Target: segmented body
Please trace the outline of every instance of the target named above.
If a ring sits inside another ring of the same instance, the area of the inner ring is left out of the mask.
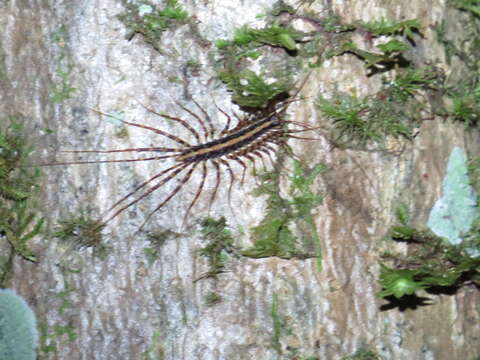
[[[237,163],[243,168],[241,180],[242,184],[248,167],[244,160],[248,160],[255,168],[255,160],[260,159],[265,167],[265,156],[272,162],[278,147],[272,145],[282,145],[288,137],[298,138],[293,133],[316,130],[307,125],[292,121],[285,121],[283,115],[289,103],[285,102],[269,113],[260,117],[251,116],[245,119],[238,119],[238,124],[230,130],[231,117],[223,111],[219,109],[228,119],[225,128],[216,136],[216,131],[208,114],[195,102],[204,115],[204,119],[183,106],[179,105],[197,121],[202,131],[198,131],[185,120],[171,115],[157,113],[150,109],[146,109],[157,115],[179,123],[195,137],[197,144],[193,145],[177,136],[153,127],[121,120],[124,124],[144,129],[165,137],[177,143],[178,147],[131,148],[127,149],[99,151],[95,150],[82,150],[68,151],[75,153],[81,153],[154,152],[155,156],[133,159],[64,162],[45,164],[52,165],[152,161],[171,159],[176,163],[161,171],[145,181],[112,205],[103,216],[105,224],[127,209],[162,187],[173,179],[180,177],[178,184],[158,205],[148,216],[146,221],[172,199],[189,180],[196,169],[200,167],[201,179],[194,196],[186,212],[185,217],[200,197],[209,171],[208,162],[212,164],[214,169],[216,182],[211,194],[210,205],[214,201],[224,173],[228,173],[230,177],[228,196],[230,200],[232,188],[237,179],[231,165],[232,160]],[[296,130],[289,130],[287,124],[294,124],[301,127]],[[106,114],[96,111],[102,115]]]

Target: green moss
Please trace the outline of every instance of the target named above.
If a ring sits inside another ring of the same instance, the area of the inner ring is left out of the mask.
[[[375,351],[371,350],[367,347],[362,347],[352,354],[341,358],[341,360],[381,360],[382,358]]]
[[[377,47],[382,53],[373,52],[360,49],[354,42],[350,41],[344,42],[339,46],[328,51],[326,57],[329,58],[342,55],[346,53],[350,53],[355,55],[364,61],[367,68],[373,68],[377,71],[381,71],[383,72],[399,65],[405,66],[403,64],[408,63],[401,53],[411,48],[409,45],[396,39],[392,39],[382,44],[377,45]]]
[[[64,323],[57,323],[51,326],[50,326],[44,321],[39,322],[40,338],[40,350],[45,354],[56,353],[59,347],[63,346],[64,342],[74,342],[78,336],[74,326],[70,322]],[[64,279],[64,287],[62,291],[54,294],[54,297],[60,301],[60,305],[58,308],[58,316],[64,315],[66,311],[74,309],[74,304],[71,297],[76,289],[72,286],[70,282]]]
[[[414,127],[422,119],[419,118],[420,108],[425,106],[417,98],[421,91],[436,91],[438,74],[434,68],[414,69],[409,68],[399,72],[393,80],[389,81],[385,79],[382,88],[376,93],[362,98],[344,93],[336,93],[330,99],[320,96],[316,103],[317,107],[321,112],[331,123],[333,127],[334,142],[342,146],[363,147],[374,143],[383,148],[387,136],[400,137],[412,140]]]
[[[99,220],[93,219],[88,215],[82,212],[79,216],[71,216],[64,220],[60,220],[56,230],[52,235],[56,237],[72,246],[76,249],[89,248],[93,248],[93,254],[101,258],[105,258],[109,252],[107,246],[103,243],[102,234],[101,235],[102,230],[106,225]]]
[[[50,38],[56,49],[58,54],[55,60],[56,64],[56,69],[55,73],[56,77],[56,84],[52,91],[52,95],[50,96],[50,100],[55,103],[59,103],[71,98],[76,89],[72,85],[71,74],[72,68],[69,50],[68,49],[68,29],[65,25],[61,25],[58,29],[51,34]]]
[[[32,150],[27,141],[22,124],[18,118],[11,117],[6,119],[6,123],[11,123],[5,130],[0,132],[0,238],[9,243],[12,249],[11,253],[4,258],[3,265],[3,271],[0,275],[0,281],[4,282],[14,254],[17,254],[30,261],[36,261],[34,253],[28,246],[28,242],[40,232],[43,226],[43,219],[39,217],[34,209],[35,205],[34,197],[38,191],[40,178],[40,171],[33,167],[24,166]]]
[[[161,248],[164,244],[168,238],[169,238],[176,234],[172,231],[167,229],[162,231],[153,232],[148,234],[148,240],[150,243],[149,247],[144,248],[144,252],[147,258],[149,265],[152,265],[157,259]]]
[[[163,339],[159,330],[156,330],[153,335],[152,338],[151,343],[147,351],[146,350],[143,354],[142,360],[164,360],[165,358],[165,347]]]
[[[147,44],[151,45],[156,51],[161,51],[161,47],[160,42],[163,32],[167,30],[189,22],[189,16],[177,0],[167,0],[165,7],[161,10],[157,10],[154,4],[147,0],[141,0],[134,3],[124,0],[123,4],[126,10],[122,14],[118,15],[118,19],[125,25],[130,32],[126,37],[130,40],[134,35],[138,34],[142,36]]]
[[[280,47],[290,51],[296,51],[296,45],[295,41],[301,37],[299,35],[295,30],[276,25],[271,25],[260,29],[257,29],[246,26],[240,27],[234,31],[234,37],[231,45],[239,46],[243,47],[252,46],[266,45]]]
[[[477,0],[452,0],[447,3],[451,7],[466,11],[469,15],[462,16],[462,33],[454,31],[453,26],[450,22],[453,17],[447,17],[440,25],[435,28],[439,42],[444,46],[448,64],[452,64],[452,59],[456,60],[445,86],[446,104],[443,109],[443,115],[451,116],[455,120],[463,122],[470,127],[474,126],[478,127],[480,123],[480,63],[478,60],[480,56],[480,20],[478,14],[479,4]]]
[[[390,233],[391,240],[406,242],[409,248],[408,257],[400,254],[385,253],[382,258],[394,266],[381,265],[381,272],[379,282],[383,289],[377,296],[384,297],[393,296],[397,298],[412,294],[421,289],[428,289],[434,287],[459,287],[470,282],[479,285],[480,281],[480,219],[476,221],[469,231],[463,235],[463,242],[458,245],[452,245],[445,239],[437,236],[428,230],[421,230],[411,227],[408,223],[409,216],[406,212],[406,208],[403,204],[401,209],[397,210],[399,217],[399,223],[391,228]]]
[[[205,305],[209,307],[213,306],[221,302],[222,301],[222,297],[217,293],[215,292],[211,292],[207,294],[204,299]]]
[[[480,18],[480,0],[449,0],[448,5],[456,8],[462,10],[469,12],[473,15]]]
[[[258,258],[276,256],[283,258],[290,258],[297,257],[301,258],[316,257],[319,262],[319,270],[321,260],[320,243],[313,219],[312,210],[321,203],[322,199],[320,195],[312,192],[310,186],[319,174],[325,169],[325,165],[319,164],[310,169],[304,169],[296,159],[294,165],[294,171],[290,179],[289,199],[284,198],[280,195],[279,186],[279,175],[275,173],[268,173],[260,175],[261,185],[254,191],[256,196],[267,195],[267,212],[260,224],[252,229],[254,244],[251,248],[242,251],[243,256]],[[304,236],[300,241],[290,228],[295,224],[303,230]]]
[[[228,254],[232,253],[233,249],[233,238],[231,232],[226,226],[226,221],[223,217],[218,220],[211,218],[205,218],[201,223],[201,232],[204,237],[209,240],[208,245],[199,250],[200,255],[207,258],[209,265],[209,270],[204,274],[195,280],[196,281],[207,278],[216,278],[217,276],[225,271],[225,266],[228,259]]]
[[[278,97],[287,93],[291,89],[292,85],[287,81],[279,80],[269,83],[261,76],[250,70],[245,70],[241,71],[223,71],[219,73],[220,79],[227,84],[227,86],[232,93],[232,101],[242,107],[251,108],[262,108],[267,106],[272,101]]]
[[[289,333],[289,329],[287,328],[285,319],[280,315],[279,310],[279,303],[278,296],[275,292],[272,296],[271,310],[270,313],[272,321],[272,344],[276,351],[281,355],[282,351],[280,341],[281,336],[285,333]]]
[[[359,24],[359,27],[365,30],[370,32],[374,36],[389,36],[400,35],[404,36],[412,42],[415,38],[415,34],[419,33],[421,29],[421,22],[417,19],[412,19],[401,21],[394,21],[390,19],[383,19],[372,21],[367,23]]]

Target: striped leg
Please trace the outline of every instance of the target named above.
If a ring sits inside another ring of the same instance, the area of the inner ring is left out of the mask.
[[[95,112],[104,116],[114,118],[119,121],[123,123],[128,125],[145,129],[166,137],[172,140],[185,147],[190,147],[191,145],[187,142],[183,140],[176,136],[155,128],[148,126],[140,124],[133,123],[113,117],[113,116],[109,115],[94,109],[91,109]]]
[[[107,223],[129,207],[135,204],[161,187],[177,176],[180,172],[190,166],[190,164],[180,164],[183,166],[175,166],[166,170],[171,170],[175,167],[176,169],[158,183],[152,187],[148,189],[142,194],[137,198],[131,201],[119,209],[104,222]],[[193,164],[195,165],[190,169],[190,175],[192,170],[197,164]],[[167,202],[170,199],[171,198],[167,198]],[[166,203],[166,202],[163,202],[162,205]]]
[[[189,213],[200,196],[204,186],[208,171],[207,168],[205,160],[204,162],[202,162],[203,167],[202,168],[202,179],[200,184],[193,199],[190,204],[184,216],[182,227],[186,222],[187,218],[188,220]]]
[[[167,114],[161,113],[156,112],[155,110],[151,109],[139,102],[140,105],[149,112],[161,117],[180,123],[181,125],[193,134],[197,141],[197,143],[201,143],[200,137],[197,131],[192,127],[188,124],[188,122],[180,118],[172,116]]]
[[[151,212],[149,214],[146,219],[140,227],[139,229],[140,231],[143,227],[149,220],[153,214],[159,210],[174,197],[183,186],[190,178],[193,172],[198,165],[198,162],[196,163],[186,165],[187,168],[190,165],[192,165],[185,176],[180,180],[180,184],[168,195],[166,199],[162,202]],[[156,185],[154,189],[155,189],[159,187],[164,184],[165,183]],[[169,178],[167,181],[170,180]]]
[[[220,167],[218,163],[216,161],[212,160],[212,162],[216,169],[216,183],[212,194],[211,197],[209,205],[209,211],[210,213],[211,206],[213,203],[215,199],[218,189],[219,185],[220,187],[221,178]]]

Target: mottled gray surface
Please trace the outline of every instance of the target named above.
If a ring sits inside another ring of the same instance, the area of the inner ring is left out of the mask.
[[[40,260],[36,265],[16,258],[11,286],[31,304],[50,335],[57,326],[69,326],[78,336],[70,341],[66,335],[52,336],[47,342],[56,341],[57,351],[41,354],[41,359],[140,359],[147,350],[153,359],[275,359],[271,305],[274,292],[278,295],[279,311],[291,332],[280,337],[285,359],[296,348],[300,356],[317,356],[322,359],[337,359],[367,345],[388,359],[469,359],[478,353],[478,295],[475,289],[462,289],[456,296],[434,296],[432,305],[402,312],[397,308],[381,311],[382,301],[376,298],[379,248],[393,219],[392,207],[400,195],[413,201],[417,223],[423,225],[440,192],[447,160],[453,146],[460,146],[478,154],[478,148],[462,127],[443,121],[423,122],[419,134],[400,156],[329,148],[327,141],[309,142],[291,141],[294,150],[306,164],[325,163],[330,167],[314,185],[325,197],[324,204],[316,209],[316,226],[322,242],[324,270],[318,273],[314,260],[232,259],[218,281],[205,280],[192,282],[208,269],[205,260],[197,255],[203,243],[194,220],[182,228],[182,218],[200,180],[198,173],[178,196],[153,217],[147,229],[164,228],[181,233],[165,242],[158,260],[150,267],[142,249],[148,246],[144,232],[136,233],[139,225],[174,183],[112,221],[104,232],[112,252],[105,261],[92,257],[89,250],[73,251],[52,238],[36,238],[33,246]],[[107,149],[168,144],[163,138],[129,127],[127,137],[117,136],[122,127],[93,113],[90,108],[124,116],[124,120],[157,126],[188,139],[185,130],[147,112],[140,104],[189,119],[173,101],[193,106],[183,95],[190,93],[211,114],[220,128],[225,120],[211,101],[212,96],[220,107],[230,112],[229,97],[223,84],[211,80],[214,74],[207,54],[214,46],[201,46],[187,25],[165,34],[161,55],[143,42],[140,36],[125,41],[126,29],[116,18],[123,8],[119,0],[49,1],[0,1],[0,75],[0,112],[25,116],[37,145],[38,162],[69,158],[58,150],[77,149]],[[52,227],[59,220],[88,207],[97,215],[138,184],[165,167],[169,163],[138,163],[134,165],[100,165],[49,167],[44,169],[43,212]],[[424,59],[443,61],[443,54],[429,26],[442,20],[444,1],[383,2],[366,1],[331,1],[332,7],[347,21],[387,17],[398,19],[420,17],[426,30],[418,48]],[[232,29],[245,23],[256,24],[255,16],[274,1],[187,1],[187,10],[197,17],[200,34],[209,41],[230,37]],[[362,92],[374,91],[380,79],[366,79],[362,62],[351,55],[333,58],[313,73],[303,92],[310,97],[336,89]],[[210,210],[212,216],[225,215],[239,247],[250,243],[248,229],[260,219],[266,203],[250,194],[255,182],[249,177],[243,188],[235,187],[232,200],[234,214],[226,202],[226,185]],[[59,82],[58,67],[70,71],[69,84],[76,89],[71,99],[55,104],[50,99]],[[295,120],[315,124],[322,122],[310,101],[290,106]],[[193,218],[206,216],[213,180],[211,176],[204,197],[192,211]],[[181,67],[192,58],[204,65],[198,77],[184,78]],[[211,308],[204,305],[204,296],[214,289],[225,299]],[[320,12],[325,8],[315,2],[311,7]],[[54,38],[63,24],[67,31]],[[47,135],[45,127],[55,131]]]

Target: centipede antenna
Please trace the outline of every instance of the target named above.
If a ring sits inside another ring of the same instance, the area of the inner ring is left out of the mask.
[[[204,186],[208,171],[205,160],[202,163],[203,167],[202,168],[202,177],[201,182],[197,190],[193,200],[191,202],[184,216],[184,221],[183,219],[182,227],[183,227],[189,215],[190,210],[191,210],[198,199],[199,198]]]
[[[161,117],[180,123],[181,125],[193,134],[199,144],[201,142],[200,137],[198,133],[193,127],[188,124],[188,122],[180,118],[164,113],[160,113],[146,106],[141,102],[137,99],[136,100],[143,108],[149,112]]]
[[[91,164],[108,163],[113,163],[134,162],[147,161],[167,159],[172,158],[178,156],[175,154],[171,154],[173,155],[168,155],[156,157],[143,158],[137,159],[131,159],[109,160],[84,161],[61,162],[55,162],[36,165],[26,165],[23,167],[46,166],[69,165]]]
[[[177,193],[189,179],[191,176],[194,170],[198,165],[200,163],[196,162],[198,163],[194,163],[192,167],[188,170],[187,174],[180,180],[180,184],[172,191],[166,199],[161,203],[151,212],[149,214],[146,218],[142,225],[141,225],[139,229],[140,231],[143,227],[149,220],[153,214],[159,210],[174,197]],[[162,184],[158,184],[152,191],[156,190],[158,187],[164,185]]]
[[[188,167],[190,164],[185,165],[181,164],[184,166],[179,167],[165,178],[160,181],[159,183],[152,187],[148,189],[141,195],[137,198],[131,201],[130,202],[119,209],[104,222],[106,223],[110,221],[122,212],[128,208],[144,198],[149,195],[156,190],[178,175],[181,171]],[[194,164],[195,166],[198,164]]]
[[[140,124],[138,124],[119,119],[111,115],[102,112],[95,109],[91,108],[91,110],[101,115],[116,119],[116,120],[128,125],[145,129],[166,137],[176,142],[185,147],[191,147],[191,145],[187,142],[183,140],[176,136],[155,128],[148,126]]]
[[[58,152],[65,153],[107,153],[130,152],[181,152],[183,151],[179,149],[160,147],[152,147],[148,148],[130,148],[126,149],[110,150],[62,150]]]

